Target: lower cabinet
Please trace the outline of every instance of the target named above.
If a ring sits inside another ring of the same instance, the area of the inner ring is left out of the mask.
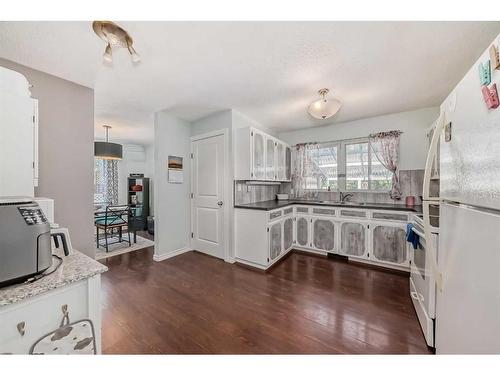
[[[396,219],[408,217],[409,213],[399,213],[383,212],[384,216],[374,221],[372,216],[373,212],[366,210],[356,210],[357,215],[364,215],[357,217],[352,216],[347,217],[317,213],[312,215],[314,209],[303,206],[297,206],[293,211],[282,209],[270,211],[261,211],[242,209],[235,210],[236,260],[243,263],[263,269],[267,269],[287,252],[295,247],[324,253],[335,253],[355,259],[365,260],[400,269],[409,265],[408,248],[406,240],[406,222],[402,220],[398,222]],[[353,209],[346,209],[344,214],[356,211]],[[387,216],[392,214],[400,216]],[[267,235],[261,235],[267,231]]]
[[[294,222],[293,217],[288,217],[283,220],[283,245],[284,251],[288,251],[289,250],[293,247],[294,233]]]
[[[349,221],[340,222],[340,246],[339,253],[346,256],[367,258],[368,248],[367,242],[368,238],[368,225],[364,223]]]
[[[296,242],[298,246],[305,247],[310,247],[311,243],[310,242],[310,221],[309,217],[300,216],[296,216]]]
[[[269,226],[269,238],[268,242],[269,246],[269,258],[271,262],[280,256],[282,252],[282,226],[283,224],[281,220]]]
[[[399,265],[405,266],[409,264],[408,259],[408,248],[406,240],[406,226],[401,224],[381,223],[371,223],[371,239],[372,247],[371,252],[372,256],[372,260]]]
[[[312,247],[315,249],[330,252],[336,251],[336,229],[337,223],[330,219],[322,217],[318,217],[316,218],[312,218]]]

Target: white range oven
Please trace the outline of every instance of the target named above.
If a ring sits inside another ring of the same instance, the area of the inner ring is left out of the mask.
[[[428,346],[435,347],[435,317],[436,295],[436,284],[432,267],[430,256],[427,250],[427,241],[425,237],[423,218],[422,214],[412,214],[413,232],[419,236],[419,244],[416,250],[411,243],[410,245],[410,294],[416,313]],[[435,206],[431,211],[430,220],[431,239],[434,243],[434,249],[438,249],[439,221],[439,206]]]

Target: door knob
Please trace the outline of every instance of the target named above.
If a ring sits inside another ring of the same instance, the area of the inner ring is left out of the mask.
[[[223,203],[223,201],[220,201],[217,203],[219,207],[222,207]]]

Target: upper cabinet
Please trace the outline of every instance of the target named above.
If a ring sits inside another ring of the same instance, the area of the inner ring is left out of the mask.
[[[236,129],[234,138],[235,174],[235,180],[281,181],[291,181],[291,147],[274,137],[263,132],[253,127]]]
[[[38,102],[30,97],[29,84],[25,77],[18,73],[4,68],[0,68],[0,175],[6,178],[0,178],[0,196],[34,196],[34,187],[38,185]]]

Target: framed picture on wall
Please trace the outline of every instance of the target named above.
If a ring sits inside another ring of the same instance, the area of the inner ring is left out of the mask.
[[[171,183],[183,183],[183,159],[182,157],[174,156],[168,156],[168,161],[167,165],[168,171],[168,182]]]

